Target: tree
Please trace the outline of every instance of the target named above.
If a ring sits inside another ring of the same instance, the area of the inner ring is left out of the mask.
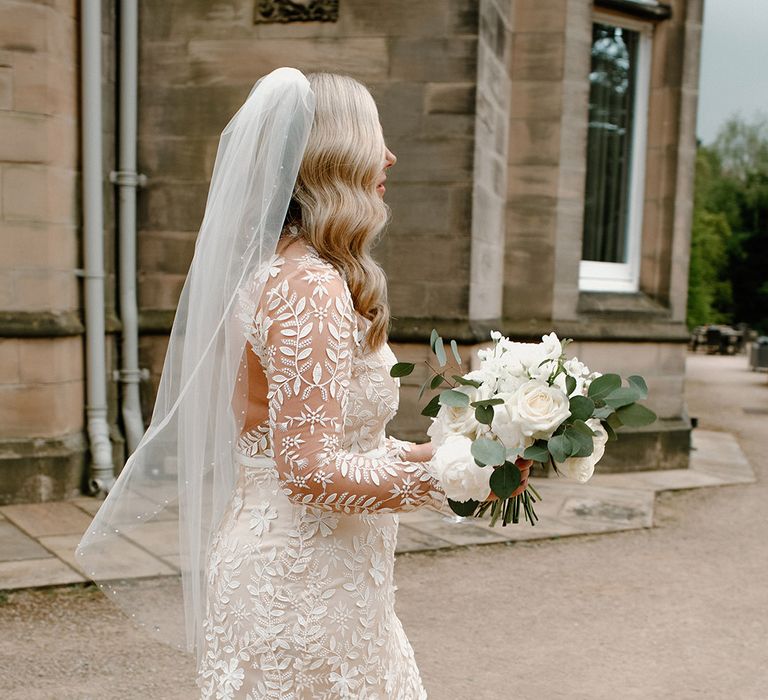
[[[737,115],[724,124],[711,147],[700,146],[697,155],[688,310],[688,326],[721,322],[744,322],[768,334],[768,118],[760,117],[749,123]]]

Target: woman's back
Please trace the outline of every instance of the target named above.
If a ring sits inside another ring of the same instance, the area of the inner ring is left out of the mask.
[[[439,508],[445,499],[423,463],[403,461],[403,453],[413,444],[386,436],[384,427],[397,411],[399,380],[388,375],[396,358],[387,344],[373,352],[364,352],[365,320],[354,311],[351,295],[342,276],[309,245],[298,240],[274,255],[260,299],[250,297],[248,285],[242,290],[240,314],[249,343],[247,370],[249,400],[244,431],[235,450],[240,473],[231,504],[219,525],[209,551],[206,650],[198,681],[205,697],[302,698],[356,698],[405,699],[425,697],[411,647],[394,612],[393,564],[397,529],[397,511],[426,506]]]

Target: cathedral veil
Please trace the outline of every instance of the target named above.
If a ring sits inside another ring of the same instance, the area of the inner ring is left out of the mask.
[[[114,604],[161,641],[199,657],[206,596],[206,553],[211,535],[230,500],[238,471],[231,454],[243,422],[246,388],[238,377],[246,340],[236,313],[237,292],[245,282],[255,280],[254,290],[258,295],[266,282],[268,261],[275,252],[313,121],[316,98],[305,76],[295,68],[281,67],[260,78],[221,134],[204,214],[189,272],[177,307],[151,422],[135,452],[131,455],[76,549],[77,563]],[[132,557],[140,557],[142,564],[132,570]]]

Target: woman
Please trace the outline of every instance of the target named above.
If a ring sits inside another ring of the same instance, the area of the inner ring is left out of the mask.
[[[398,511],[427,506],[440,509],[446,497],[429,472],[430,443],[418,445],[385,436],[385,426],[398,410],[398,380],[388,376],[395,359],[385,339],[389,318],[384,274],[368,252],[387,219],[388,208],[383,201],[385,172],[397,159],[385,146],[374,100],[362,85],[349,77],[317,72],[306,76],[316,97],[315,116],[287,218],[287,223],[259,299],[245,286],[240,297],[241,315],[248,341],[241,379],[249,384],[244,427],[236,448],[240,474],[232,501],[213,540],[208,567],[208,605],[205,626],[206,651],[198,679],[204,697],[303,698],[425,698],[412,652],[394,610],[393,567]]]
[[[398,512],[423,507],[447,510],[445,494],[430,473],[431,445],[401,441],[385,434],[385,425],[397,412],[399,381],[388,374],[395,358],[385,339],[389,320],[385,276],[369,252],[388,219],[384,180],[396,157],[386,148],[374,100],[362,84],[346,76],[280,68],[260,80],[222,135],[202,227],[175,320],[152,424],[79,547],[84,567],[126,609],[167,640],[177,637],[172,601],[183,602],[187,650],[197,651],[198,684],[203,698],[407,700],[426,697],[411,648],[394,611],[393,566]],[[178,487],[179,561],[184,593],[115,580],[102,558],[122,538],[137,541],[136,531],[174,514],[172,487]]]

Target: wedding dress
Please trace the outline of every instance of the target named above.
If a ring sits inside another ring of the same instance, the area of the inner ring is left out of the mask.
[[[396,358],[387,343],[375,352],[365,352],[362,342],[368,321],[356,312],[344,277],[309,244],[299,240],[272,258],[262,274],[263,293],[257,300],[246,284],[239,293],[239,317],[248,342],[248,370],[237,381],[248,381],[249,412],[258,415],[234,447],[239,476],[229,504],[214,533],[207,558],[205,641],[197,679],[203,698],[245,698],[249,700],[327,700],[347,697],[362,700],[418,700],[426,697],[412,649],[395,612],[394,558],[399,512],[421,507],[445,510],[445,495],[430,471],[431,463],[406,461],[404,455],[413,443],[385,435],[385,426],[398,410],[400,380],[388,374]]]

